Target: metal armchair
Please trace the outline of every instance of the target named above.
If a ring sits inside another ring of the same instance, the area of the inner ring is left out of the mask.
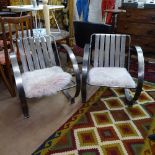
[[[82,101],[86,103],[87,95],[87,84],[92,85],[100,86],[113,87],[119,87],[124,88],[125,92],[125,96],[128,102],[128,105],[131,106],[133,105],[140,95],[142,90],[144,75],[144,61],[143,52],[141,48],[142,47],[136,46],[134,48],[137,53],[138,59],[138,74],[137,85],[135,82],[132,78],[129,72],[130,64],[131,47],[130,46],[131,39],[129,35],[117,34],[93,34],[91,37],[90,45],[88,44],[85,45],[84,50],[83,66],[82,71],[82,89],[81,87]],[[91,69],[90,67],[90,61],[91,55],[93,58],[93,65]],[[135,89],[135,94],[131,93],[129,89]],[[95,41],[95,45],[91,44]]]
[[[10,58],[14,75],[17,90],[18,94],[20,100],[23,113],[25,117],[29,117],[29,111],[26,98],[38,97],[52,95],[50,94],[55,94],[60,91],[64,91],[63,92],[67,98],[72,102],[70,103],[74,103],[74,99],[79,95],[80,89],[80,75],[78,65],[75,57],[71,49],[67,45],[63,44],[62,43],[62,47],[66,50],[72,63],[73,68],[74,72],[75,78],[73,79],[71,74],[64,72],[62,68],[61,69],[61,64],[58,53],[56,43],[53,36],[42,36],[37,38],[33,37],[24,38],[18,40],[19,53],[21,61],[21,66],[19,69],[19,65],[16,56],[15,52],[11,52],[10,54]],[[75,93],[71,96],[67,90],[68,89],[75,87]]]

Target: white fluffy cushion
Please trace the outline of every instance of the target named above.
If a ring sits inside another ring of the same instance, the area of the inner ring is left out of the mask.
[[[68,73],[64,72],[60,67],[54,66],[54,67],[42,69],[41,70],[37,70],[29,72],[26,72],[22,74],[22,76],[23,84],[26,96],[26,97],[30,98],[35,97],[48,96],[52,94],[56,94],[57,92],[58,91],[65,87],[66,85],[70,83],[72,76]]]
[[[101,86],[114,87],[116,86],[126,88],[135,88],[135,83],[132,78],[128,72],[125,68],[115,67],[96,67],[92,68],[89,72],[88,77],[88,83],[89,83],[93,85]]]

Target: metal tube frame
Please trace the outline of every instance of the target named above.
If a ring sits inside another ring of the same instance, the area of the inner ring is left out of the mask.
[[[132,96],[129,90],[130,89],[125,89],[125,94],[126,98],[128,101],[128,105],[131,106],[132,106],[139,97],[141,93],[143,85],[144,79],[144,59],[143,52],[141,48],[142,47],[136,46],[133,48],[136,50],[138,58],[138,74],[137,85],[136,90],[134,95]]]
[[[65,49],[72,63],[72,66],[75,74],[76,82],[76,86],[75,84],[76,89],[75,93],[72,97],[67,90],[63,90],[64,95],[72,102],[70,103],[74,103],[75,101],[75,97],[77,97],[79,95],[81,86],[80,72],[76,58],[74,54],[73,53],[73,52],[69,46],[65,44],[60,45]]]
[[[88,44],[86,44],[84,48],[83,64],[82,69],[82,84],[81,91],[82,103],[85,103],[87,99],[87,78],[90,60],[90,45]]]
[[[9,54],[12,66],[14,76],[17,90],[18,95],[21,103],[21,107],[25,118],[28,118],[29,116],[29,112],[27,103],[25,93],[23,86],[21,74],[17,60],[16,55],[16,53],[14,52],[10,52],[10,54]]]

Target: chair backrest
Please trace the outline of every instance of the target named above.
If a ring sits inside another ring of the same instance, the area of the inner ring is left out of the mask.
[[[53,36],[42,36],[40,37],[31,37],[20,39],[18,39],[18,44],[20,57],[22,64],[23,70],[24,72],[31,71],[38,69],[42,69],[48,67],[58,65],[59,67],[60,63],[59,57],[58,53],[56,43]]]
[[[4,48],[7,53],[8,46],[7,48],[7,41],[10,41],[10,45],[11,47],[9,48],[13,49],[13,40],[17,40],[20,37],[24,38],[25,37],[31,36],[33,35],[32,28],[32,17],[29,15],[24,15],[26,16],[14,17],[2,17],[0,18],[2,33],[3,38],[4,42]],[[17,46],[17,43],[16,44]],[[17,47],[18,49],[18,46]]]
[[[112,33],[112,27],[111,25],[103,24],[96,23],[86,22],[78,21],[74,21],[74,32],[76,44],[77,45],[82,48],[86,45],[85,44],[90,42],[90,38],[92,34],[97,33]]]
[[[91,45],[91,51],[92,50],[94,50],[94,67],[127,67],[129,63],[125,64],[125,55],[126,51],[129,52],[130,52],[130,44],[131,40],[129,35],[119,34],[93,34],[91,37],[91,41],[90,45],[92,44],[93,38],[95,41],[95,46],[93,49]],[[129,56],[127,60],[129,61]],[[130,55],[130,53],[127,54]]]

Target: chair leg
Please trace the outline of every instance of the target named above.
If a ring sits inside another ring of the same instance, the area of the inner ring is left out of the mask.
[[[70,102],[71,100],[71,104],[75,103],[75,98],[70,95],[67,90],[64,90],[62,91],[63,93]]]
[[[130,92],[129,93],[129,89],[125,89],[125,96],[128,102],[128,104],[127,102],[128,106],[133,106],[133,105],[139,97],[141,93],[142,89],[138,89],[138,91],[136,88],[136,91],[134,95],[132,96]]]
[[[87,98],[87,94],[86,85],[84,86],[82,86],[81,93],[82,103],[86,103]]]
[[[22,110],[25,118],[29,118],[29,113],[28,106],[24,106],[23,108],[22,106]]]
[[[26,98],[20,98],[21,106],[23,114],[25,118],[29,118],[29,111],[27,103]]]
[[[28,118],[29,116],[29,110],[26,98],[24,89],[22,85],[17,85],[17,87],[19,98],[21,105],[22,110],[25,118]]]
[[[5,85],[9,91],[12,97],[15,97],[16,96],[15,90],[13,85],[13,81],[12,80],[10,80],[10,83],[8,82],[8,80],[4,72],[3,67],[0,65],[0,74]],[[11,75],[9,75],[9,80]],[[11,78],[12,78],[12,77]],[[11,83],[11,84],[10,84]]]

